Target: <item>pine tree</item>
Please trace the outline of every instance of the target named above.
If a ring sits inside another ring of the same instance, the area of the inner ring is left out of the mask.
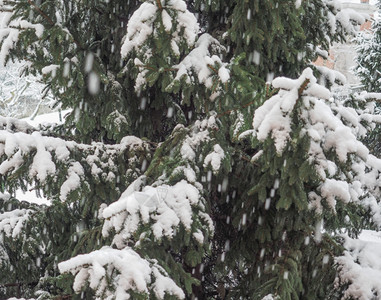
[[[112,299],[316,299],[339,298],[346,286],[334,286],[337,267],[333,262],[343,251],[342,230],[355,237],[362,229],[381,225],[378,208],[380,163],[358,139],[364,135],[376,118],[362,106],[356,109],[330,97],[329,90],[319,85],[312,70],[306,67],[334,41],[341,41],[357,24],[333,1],[219,1],[148,0],[144,1],[98,0],[76,1],[4,1],[0,2],[5,21],[0,30],[0,62],[21,58],[28,61],[27,73],[42,74],[46,87],[64,108],[72,108],[63,125],[34,128],[21,121],[5,117],[0,117],[0,193],[1,266],[1,297]],[[14,198],[15,191],[32,189],[48,198],[51,206],[33,205]]]

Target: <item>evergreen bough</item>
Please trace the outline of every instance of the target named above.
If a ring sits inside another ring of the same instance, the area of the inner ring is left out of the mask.
[[[306,1],[198,1],[167,0],[121,1],[2,0],[0,5],[4,18],[0,32],[0,62],[21,58],[27,62],[25,72],[42,74],[47,88],[63,108],[71,108],[63,125],[32,127],[22,121],[6,117],[0,117],[0,186],[1,274],[1,297],[109,299],[296,299],[339,299],[347,287],[348,277],[343,285],[333,285],[341,280],[339,269],[345,269],[345,262],[336,260],[344,251],[342,232],[354,237],[364,228],[377,228],[381,225],[379,202],[381,164],[359,140],[377,119],[370,106],[343,103],[331,97],[329,90],[318,84],[309,63],[319,55],[324,55],[333,41],[342,41],[347,33],[353,32],[358,20],[350,19],[335,1],[318,0]],[[13,198],[19,188],[42,194],[50,201],[50,206],[30,204]]]

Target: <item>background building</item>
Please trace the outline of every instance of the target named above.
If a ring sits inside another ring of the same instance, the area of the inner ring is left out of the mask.
[[[353,74],[352,70],[355,65],[355,61],[356,51],[355,49],[356,45],[352,38],[349,38],[347,43],[343,44],[335,43],[330,51],[329,57],[326,61],[320,58],[315,62],[315,64],[333,69],[338,71],[345,75],[347,79],[347,84],[355,86],[359,84],[359,79]],[[351,9],[358,13],[373,17],[377,9],[376,4],[377,0],[342,0],[342,9]],[[371,19],[361,26],[361,30],[369,30],[371,27]]]

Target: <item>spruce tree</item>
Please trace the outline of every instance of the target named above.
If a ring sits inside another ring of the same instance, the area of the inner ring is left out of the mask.
[[[337,267],[333,262],[343,251],[342,231],[354,237],[365,227],[372,228],[381,225],[378,211],[380,163],[359,140],[375,120],[367,107],[352,108],[331,97],[329,90],[318,84],[312,69],[306,67],[334,41],[340,41],[353,30],[360,19],[352,19],[333,1],[255,1],[187,1],[179,0],[113,1],[5,0],[0,2],[5,17],[0,32],[0,62],[21,58],[27,61],[26,73],[42,74],[44,82],[61,107],[71,109],[63,125],[32,127],[21,121],[6,117],[0,117],[0,180],[1,280],[1,297],[112,299],[315,299],[340,298],[346,286],[334,286]],[[34,190],[50,200],[50,206],[33,205],[14,198],[18,188]]]

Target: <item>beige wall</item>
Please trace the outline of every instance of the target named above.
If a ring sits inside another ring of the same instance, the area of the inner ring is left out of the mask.
[[[355,44],[350,42],[345,43],[347,44],[334,44],[329,53],[329,57],[326,61],[320,57],[313,63],[319,66],[325,66],[332,69],[336,70],[344,74],[347,79],[347,83],[351,85],[355,85],[359,84],[359,79],[353,74],[352,70],[355,66],[355,59],[356,53],[355,48]],[[372,5],[365,4],[369,2],[367,0],[364,4],[360,3],[343,3],[342,6],[344,8],[350,8],[358,12],[366,14],[371,15],[376,11],[376,7]],[[372,22],[368,21],[361,25],[360,30],[369,30],[371,27],[371,23]]]

